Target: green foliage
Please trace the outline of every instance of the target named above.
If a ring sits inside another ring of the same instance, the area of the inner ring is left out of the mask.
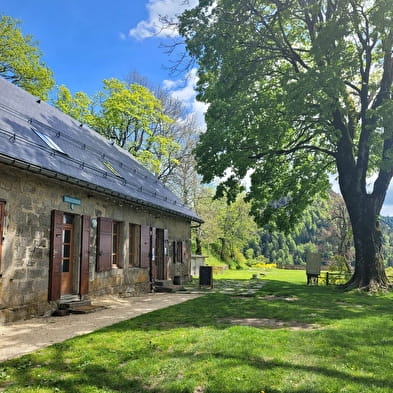
[[[272,223],[287,232],[300,221],[306,208],[329,189],[328,173],[338,173],[340,188],[352,220],[357,256],[352,287],[388,287],[379,252],[381,245],[378,233],[378,216],[393,174],[392,77],[393,57],[392,3],[385,0],[324,1],[206,0],[181,15],[179,29],[189,53],[198,63],[198,98],[209,105],[206,116],[207,132],[202,135],[196,149],[198,170],[206,183],[219,178],[218,195],[226,194],[230,202],[242,191],[241,181],[251,173],[251,183],[246,199],[251,202],[251,210],[258,224]],[[375,180],[371,193],[367,183],[373,173]],[[375,266],[371,269],[364,269],[365,260]]]
[[[272,226],[265,226],[259,230],[259,242],[250,241],[249,245],[254,251],[254,255],[261,255],[265,257],[269,263],[302,265],[306,263],[306,257],[309,252],[319,252],[322,256],[323,261],[327,262],[336,251],[338,246],[336,237],[332,233],[332,222],[330,213],[331,203],[331,198],[326,200],[320,199],[315,202],[308,208],[304,212],[302,218],[292,231],[286,233],[279,231]]]
[[[342,273],[344,272],[349,273],[347,267],[346,262],[344,257],[340,255],[334,255],[331,260],[330,264],[329,265],[329,271],[334,272],[338,272]]]
[[[233,267],[244,265],[246,261],[242,251],[251,239],[257,239],[257,227],[253,219],[250,214],[250,206],[240,195],[232,204],[228,205],[224,199],[218,199],[213,197],[214,193],[214,189],[207,187],[203,187],[200,191],[195,201],[195,207],[196,211],[205,222],[196,234],[202,242],[205,247],[209,246],[209,251],[226,263]]]
[[[393,217],[381,217],[381,226],[383,237],[383,251],[384,261],[386,266],[393,267]]]
[[[98,110],[94,111],[91,126],[107,138],[112,140],[121,147],[126,149],[155,174],[159,174],[164,160],[171,160],[171,154],[179,149],[179,145],[169,137],[156,132],[159,124],[165,126],[171,124],[173,120],[164,114],[161,101],[146,87],[133,83],[127,83],[114,78],[103,80],[104,85],[103,89],[97,96]]]
[[[213,253],[205,250],[204,255],[207,255],[207,257],[205,261],[205,264],[209,266],[220,266],[225,265],[225,262],[221,260]]]
[[[20,22],[8,16],[0,16],[0,75],[6,79],[42,99],[46,99],[49,91],[54,87],[53,72],[45,65],[41,59],[42,54],[38,48],[37,44],[30,35],[23,36],[20,26]]]
[[[93,122],[93,118],[92,111],[93,100],[87,96],[84,92],[76,92],[74,96],[71,93],[67,87],[62,85],[57,88],[57,94],[53,102],[56,107],[63,112],[69,115],[83,124],[89,124]]]
[[[130,152],[134,156],[146,167],[155,174],[159,175],[169,167],[176,166],[179,162],[176,155],[181,146],[166,130],[174,121],[164,113],[162,102],[147,88],[141,85],[121,81],[115,78],[103,80],[103,89],[92,99],[82,92],[78,92],[73,96],[65,86],[58,87],[57,96],[53,102],[56,107],[83,123],[87,124],[104,136]]]

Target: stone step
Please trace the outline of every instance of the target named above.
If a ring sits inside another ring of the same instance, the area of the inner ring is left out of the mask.
[[[64,302],[60,302],[59,306],[57,307],[60,309],[67,309],[71,310],[79,307],[86,306],[91,306],[91,301],[89,300],[78,300],[76,301]]]
[[[79,301],[81,299],[79,295],[67,294],[69,295],[62,295],[60,301],[59,299],[59,303],[69,303],[75,301]]]
[[[172,280],[156,280],[153,284],[153,291],[156,292],[162,292],[173,293],[183,289],[183,286],[174,284]]]
[[[173,284],[172,280],[155,280],[153,284],[154,286],[159,287],[164,287],[173,285]]]
[[[176,289],[172,287],[166,286],[156,286],[153,288],[154,292],[164,293],[172,293],[176,292]]]
[[[104,306],[97,306],[93,305],[89,304],[91,305],[83,305],[76,307],[71,308],[70,311],[71,314],[86,314],[91,313],[102,310],[108,308]]]

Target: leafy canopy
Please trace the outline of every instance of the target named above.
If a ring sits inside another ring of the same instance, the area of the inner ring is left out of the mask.
[[[54,103],[59,109],[80,121],[87,124],[101,134],[129,152],[134,156],[145,166],[158,176],[169,161],[173,164],[178,163],[173,153],[177,151],[180,146],[171,136],[163,133],[174,121],[164,113],[161,101],[147,88],[139,84],[122,81],[115,78],[103,80],[103,89],[98,92],[94,98],[89,98],[84,92],[77,92],[73,96],[66,86],[60,86]]]
[[[30,35],[24,36],[20,28],[18,21],[8,16],[0,16],[0,75],[15,84],[23,88],[32,94],[46,100],[48,92],[54,87],[53,72],[42,62],[41,58],[42,54]]]
[[[210,104],[206,117],[208,131],[202,135],[196,151],[199,171],[207,183],[218,177],[222,179],[218,189],[218,196],[226,194],[231,201],[241,190],[240,181],[248,175],[252,178],[247,198],[252,200],[252,212],[260,224],[273,220],[282,228],[288,228],[300,219],[303,210],[316,196],[330,188],[327,175],[338,170],[342,191],[358,190],[360,195],[366,195],[366,177],[376,170],[379,174],[374,191],[379,187],[382,192],[378,204],[382,205],[384,194],[393,172],[393,142],[391,86],[392,78],[393,9],[391,1],[329,0],[200,0],[199,5],[181,15],[179,31],[185,39],[188,51],[199,63],[198,99]]]

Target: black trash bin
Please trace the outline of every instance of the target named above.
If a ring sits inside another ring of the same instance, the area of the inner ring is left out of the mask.
[[[213,286],[213,271],[212,266],[200,266],[199,271],[199,286],[208,286],[212,288]]]

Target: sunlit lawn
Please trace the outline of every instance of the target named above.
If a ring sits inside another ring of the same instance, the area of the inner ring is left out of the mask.
[[[154,312],[120,323],[85,336],[76,338],[17,359],[0,364],[0,390],[11,392],[141,392],[178,393],[183,392],[226,393],[327,392],[393,392],[393,344],[393,294],[370,295],[359,293],[343,293],[333,287],[318,286],[305,286],[305,272],[270,270],[260,277],[268,282],[253,296],[238,296],[219,293],[212,293],[176,306]],[[218,279],[241,279],[246,287],[254,271],[230,271]],[[241,326],[245,322],[251,326]]]

